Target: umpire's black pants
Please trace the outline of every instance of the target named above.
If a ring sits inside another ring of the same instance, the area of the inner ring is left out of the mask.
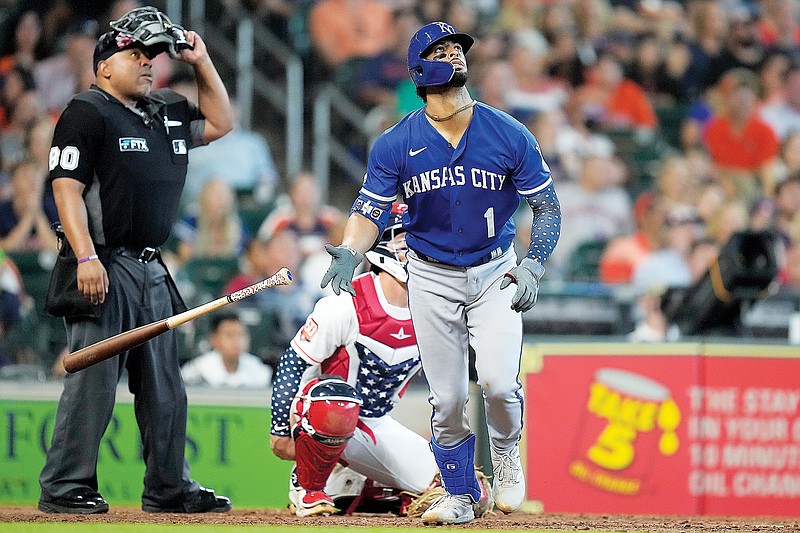
[[[124,367],[128,370],[130,391],[135,396],[134,409],[141,435],[145,467],[143,503],[152,506],[168,506],[182,501],[199,490],[199,485],[190,479],[188,462],[184,458],[187,408],[186,393],[180,373],[175,333],[171,330],[134,349],[88,368],[66,376],[56,415],[52,443],[39,479],[43,497],[51,499],[60,496],[77,487],[87,487],[98,491],[97,466],[99,445],[111,418],[115,400],[116,389]],[[119,333],[175,314],[175,306],[166,269],[157,261],[142,263],[121,248],[115,252],[108,266],[110,285],[105,301],[101,306],[99,323],[88,320],[67,323],[67,340],[71,352]]]

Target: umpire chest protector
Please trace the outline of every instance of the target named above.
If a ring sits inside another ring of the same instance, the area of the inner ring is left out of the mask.
[[[104,130],[97,140],[102,139],[102,146],[94,148],[88,155],[93,156],[94,170],[91,187],[99,186],[98,190],[87,193],[87,204],[89,208],[93,236],[97,242],[110,246],[159,246],[166,240],[177,215],[188,164],[188,150],[191,144],[191,121],[203,118],[196,109],[192,107],[185,98],[170,90],[156,91],[140,101],[137,109],[129,108],[94,86],[90,91],[77,95],[74,100],[90,104],[101,114]]]

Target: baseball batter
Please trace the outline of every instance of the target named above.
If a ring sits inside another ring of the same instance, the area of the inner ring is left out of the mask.
[[[405,261],[407,249],[401,219],[404,207],[395,206],[395,212],[376,248],[367,254],[374,270],[357,278],[354,283],[360,290],[355,298],[342,294],[321,299],[280,360],[272,394],[271,447],[278,457],[296,461],[289,496],[298,517],[333,513],[335,505],[333,498],[360,495],[367,479],[399,491],[422,492],[431,484],[437,471],[436,464],[425,439],[392,418],[390,413],[411,379],[420,369],[419,354],[407,304]],[[350,468],[330,475],[341,458]],[[320,380],[321,376],[339,378]]]
[[[325,246],[333,258],[321,286],[331,285],[334,291],[358,292],[351,282],[354,270],[386,224],[392,202],[401,194],[409,206],[403,225],[407,231],[409,304],[433,408],[431,445],[447,493],[421,516],[425,524],[467,523],[474,518],[472,505],[480,496],[480,485],[473,470],[475,437],[468,423],[465,406],[468,398],[468,352],[470,345],[476,353],[476,368],[485,403],[494,476],[493,494],[497,507],[506,513],[518,509],[526,494],[518,447],[523,415],[522,387],[518,379],[522,340],[522,313],[535,305],[544,264],[559,239],[561,214],[551,176],[535,138],[523,125],[505,113],[473,100],[465,86],[468,72],[465,55],[475,40],[442,21],[423,26],[412,38],[408,52],[408,70],[425,105],[382,134],[371,150],[364,182],[347,221],[342,246]],[[516,231],[512,217],[523,196],[533,213],[531,244],[519,264],[512,243]],[[516,291],[503,290],[514,283]]]

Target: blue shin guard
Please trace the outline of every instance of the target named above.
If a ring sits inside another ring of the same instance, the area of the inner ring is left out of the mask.
[[[445,447],[436,442],[435,438],[431,437],[430,446],[440,471],[443,484],[448,493],[455,495],[468,495],[474,503],[478,502],[481,496],[481,488],[476,475],[474,465],[474,457],[476,438],[475,434],[471,434],[459,443],[450,447]]]

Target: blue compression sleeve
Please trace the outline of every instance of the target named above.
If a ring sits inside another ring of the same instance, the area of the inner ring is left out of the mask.
[[[290,345],[286,350],[279,363],[273,386],[271,401],[272,417],[270,434],[277,436],[290,436],[290,412],[292,401],[298,391],[302,376],[305,371],[311,364],[302,359]]]
[[[526,256],[543,265],[545,261],[551,254],[559,238],[561,229],[561,208],[553,184],[531,196],[525,197],[533,213],[531,228],[531,240]]]

